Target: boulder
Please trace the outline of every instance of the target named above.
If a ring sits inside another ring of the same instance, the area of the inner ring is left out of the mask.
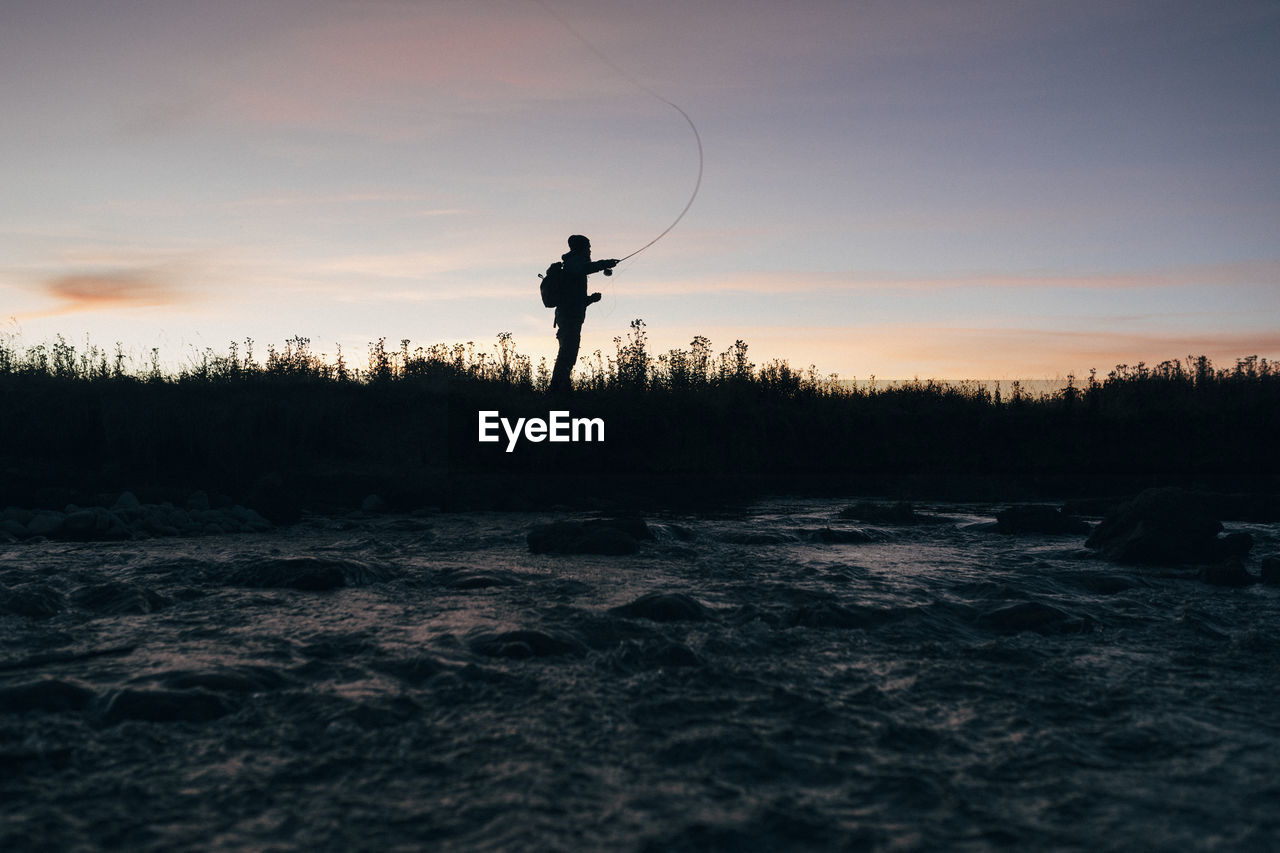
[[[500,572],[465,571],[454,573],[447,573],[442,580],[445,586],[449,589],[461,591],[469,591],[516,585],[520,582],[513,577]]]
[[[84,710],[97,695],[92,689],[81,682],[47,677],[43,677],[36,680],[0,687],[0,710],[8,712],[26,712],[31,711],[56,712]]]
[[[117,541],[131,538],[131,532],[122,520],[113,512],[101,507],[84,508],[67,513],[61,528],[57,533],[58,537],[79,541]]]
[[[177,690],[202,689],[221,694],[233,693],[250,694],[263,692],[285,686],[287,682],[285,677],[274,668],[262,665],[232,665],[184,670],[174,670],[148,677],[158,681],[163,688]]]
[[[1262,559],[1260,568],[1261,574],[1261,581],[1266,584],[1280,584],[1280,558],[1274,557],[1267,557]]]
[[[223,497],[212,498],[204,491],[196,491],[187,498],[185,508],[170,503],[144,504],[131,492],[122,492],[112,503],[111,507],[68,504],[63,511],[40,510],[35,512],[12,507],[0,511],[0,537],[8,535],[20,540],[39,536],[59,540],[86,541],[117,541],[150,536],[168,537],[192,535],[266,531],[272,529],[272,523],[255,510],[231,502]]]
[[[148,504],[144,508],[145,514],[139,521],[138,526],[147,533],[158,536],[169,536],[190,535],[196,531],[189,514],[184,510],[178,509],[168,502],[157,505]]]
[[[515,658],[548,657],[585,652],[585,647],[573,637],[562,634],[545,632],[532,629],[518,629],[499,633],[475,632],[469,637],[469,645],[476,653],[491,657]]]
[[[655,539],[644,519],[639,516],[633,515],[631,516],[621,516],[605,519],[601,519],[585,522],[589,525],[599,524],[621,530],[638,542],[642,540],[650,540]]]
[[[35,514],[27,524],[27,531],[30,536],[37,536],[54,537],[62,531],[66,517],[64,513],[53,511],[40,511]]]
[[[324,591],[347,586],[343,560],[299,556],[256,559],[248,561],[232,573],[229,579],[233,585],[260,588],[285,588],[306,591]]]
[[[30,534],[26,525],[14,519],[8,518],[0,518],[0,532],[16,539],[26,539]]]
[[[427,655],[412,655],[388,659],[376,660],[370,663],[370,667],[375,670],[409,682],[420,682],[428,680],[448,670],[444,663]]]
[[[0,588],[0,612],[6,612],[34,619],[46,619],[55,615],[63,609],[63,595],[52,587],[38,583],[27,583],[6,589]]]
[[[749,530],[747,531],[728,531],[721,534],[716,537],[719,541],[731,544],[744,545],[768,545],[791,544],[800,540],[796,533],[788,531],[770,531],[766,530],[756,531]]]
[[[274,524],[286,525],[295,523],[301,519],[301,504],[296,491],[289,487],[280,474],[274,472],[263,475],[255,482],[245,499],[245,503]]]
[[[839,511],[839,518],[855,520],[878,524],[909,525],[918,523],[923,519],[915,513],[913,505],[908,502],[886,503],[860,502]]]
[[[203,722],[217,719],[232,712],[231,704],[220,695],[202,689],[176,690],[141,688],[125,688],[106,697],[102,704],[101,717],[105,723],[112,724],[130,720],[161,723],[174,722]]]
[[[0,520],[14,522],[23,526],[24,529],[34,516],[34,512],[19,507],[9,506],[0,511]]]
[[[690,596],[680,593],[651,592],[625,605],[611,608],[611,613],[631,618],[643,618],[658,622],[697,621],[706,621],[709,617],[709,610]]]
[[[931,513],[917,511],[912,503],[907,501],[889,502],[862,501],[842,509],[837,513],[840,519],[861,521],[868,524],[904,526],[915,525],[933,525],[953,523],[956,519]]]
[[[842,530],[825,527],[816,530],[808,531],[805,537],[813,541],[825,544],[861,544],[873,541],[873,537],[864,531],[853,529]]]
[[[536,526],[527,534],[527,543],[531,553],[621,555],[635,553],[638,549],[638,538],[653,538],[642,519],[597,519],[585,521],[562,521]]]
[[[1040,505],[1015,505],[1007,508],[996,513],[997,531],[1004,534],[1018,535],[1023,534],[1044,534],[1048,535],[1089,533],[1091,528],[1088,523],[1077,517],[1065,513],[1062,509]]]
[[[1206,583],[1217,586],[1234,587],[1244,587],[1256,583],[1258,579],[1248,572],[1239,560],[1230,560],[1205,566],[1200,569],[1200,578]]]
[[[1252,540],[1246,533],[1220,539],[1222,524],[1211,510],[1211,504],[1200,495],[1179,488],[1147,489],[1105,517],[1085,542],[1086,547],[1098,550],[1103,557],[1114,562],[1165,565],[1212,563],[1231,557],[1243,557],[1252,546]]]
[[[985,612],[978,617],[979,624],[999,631],[1014,633],[1024,631],[1031,631],[1042,634],[1057,633],[1076,633],[1088,630],[1092,622],[1086,617],[1076,617],[1055,607],[1035,601],[1026,601],[1017,603]]]
[[[394,568],[365,561],[337,557],[317,556],[291,556],[287,557],[256,557],[243,560],[228,574],[227,581],[232,585],[256,588],[274,588],[307,591],[325,591],[348,586],[362,586],[388,580],[396,575]]]
[[[874,626],[878,620],[869,617],[863,613],[833,602],[818,602],[799,607],[791,614],[788,624],[793,627],[849,629],[863,629]]]
[[[694,651],[684,644],[664,638],[647,638],[643,639],[625,639],[605,656],[606,664],[615,670],[626,673],[633,673],[639,671],[688,667],[697,667],[701,663]]]
[[[1140,586],[1141,582],[1136,578],[1125,575],[1098,573],[1082,575],[1078,580],[1080,586],[1093,593],[1104,595],[1111,595],[1126,591]]]
[[[244,586],[266,588],[288,588],[306,591],[323,591],[346,586],[346,580],[341,566],[338,562],[306,557],[288,557],[256,561],[244,567],[232,576],[233,583]]]
[[[237,504],[231,507],[227,512],[232,517],[241,525],[242,529],[255,532],[263,532],[272,529],[272,523],[255,511]]]
[[[165,601],[160,595],[149,589],[127,581],[106,581],[81,587],[73,591],[69,597],[70,604],[78,608],[102,615],[148,614],[163,608]]]
[[[1215,556],[1220,559],[1245,559],[1252,549],[1254,542],[1252,534],[1245,532],[1233,532],[1225,535],[1218,539],[1215,545]]]

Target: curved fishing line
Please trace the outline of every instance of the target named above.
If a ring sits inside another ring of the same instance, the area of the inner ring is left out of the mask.
[[[694,135],[697,145],[699,162],[697,175],[693,191],[684,207],[674,221],[654,239],[637,250],[618,260],[624,261],[652,246],[678,225],[693,204],[699,192],[703,174],[704,156],[702,142],[697,129],[692,120],[684,110],[677,105],[663,98],[655,96],[679,112],[688,123]]]
[[[672,223],[655,238],[638,249],[619,259],[620,263],[631,258],[655,244],[678,225],[695,201],[701,186],[704,167],[704,150],[698,129],[689,115],[681,107],[659,94],[616,63],[583,35],[565,18],[543,0],[533,0],[539,5],[589,50],[617,74],[645,93],[676,110],[690,126],[697,144],[698,158],[698,169],[696,181],[691,195],[684,207]]]

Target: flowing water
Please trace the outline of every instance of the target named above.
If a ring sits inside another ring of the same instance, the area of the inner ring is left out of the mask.
[[[1139,571],[1101,563],[1076,536],[1004,536],[990,529],[994,506],[929,506],[936,523],[893,528],[838,520],[839,501],[773,500],[731,514],[649,518],[654,538],[629,557],[531,555],[524,536],[551,514],[451,514],[317,518],[271,533],[97,544],[39,542],[0,546],[0,756],[0,850],[66,850],[513,850],[1268,850],[1280,843],[1279,588],[1215,588],[1175,571]],[[1256,536],[1255,556],[1280,553],[1280,525],[1230,525]]]

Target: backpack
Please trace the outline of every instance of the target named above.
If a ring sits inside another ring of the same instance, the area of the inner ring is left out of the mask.
[[[555,262],[548,267],[545,274],[540,274],[540,291],[543,305],[548,308],[554,308],[558,306],[563,296],[565,281],[563,262]]]

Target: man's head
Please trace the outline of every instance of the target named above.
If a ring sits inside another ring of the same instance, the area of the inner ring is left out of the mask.
[[[576,252],[590,252],[590,243],[587,237],[576,233],[568,238],[568,245],[570,250]]]

